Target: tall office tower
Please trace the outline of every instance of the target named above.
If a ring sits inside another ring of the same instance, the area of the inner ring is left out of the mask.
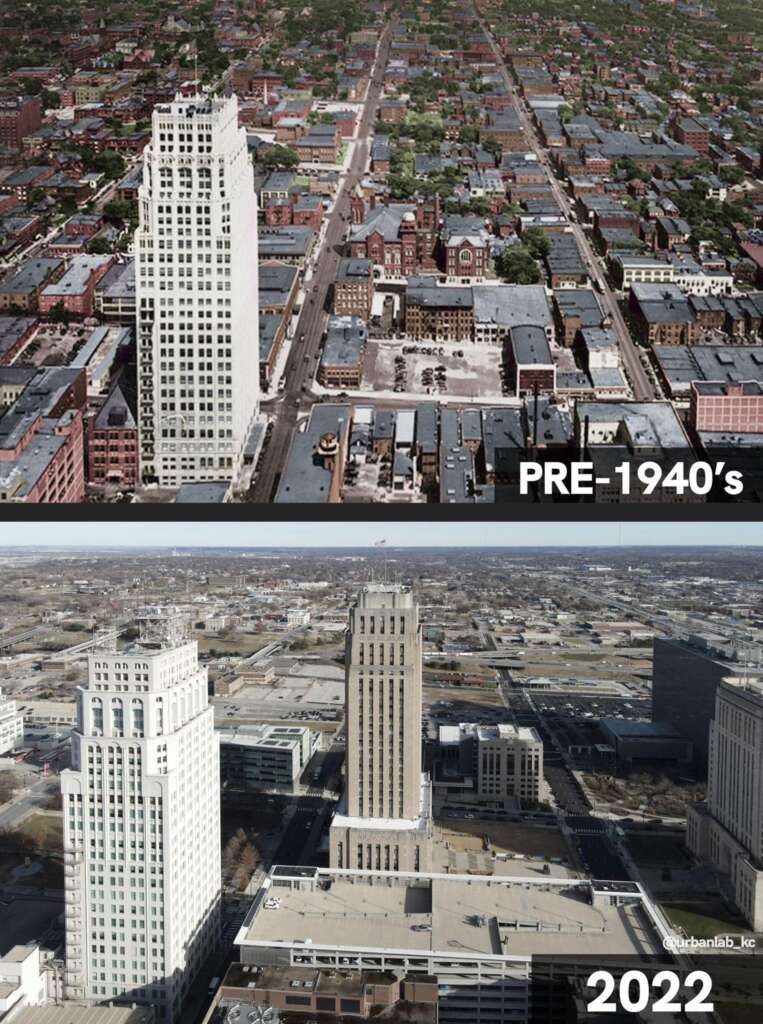
[[[184,626],[173,613],[153,613],[143,621],[140,640],[120,650],[105,647],[90,654],[88,684],[78,690],[78,722],[72,734],[72,769],[62,772],[66,914],[66,993],[69,998],[97,1002],[120,1000],[153,1005],[165,1024],[179,1020],[180,1005],[200,965],[219,942],[221,881],[219,781],[219,749],[207,696],[207,671],[198,665],[197,642],[186,640]]]
[[[238,127],[237,97],[177,97],[174,102],[157,106],[153,113],[151,144],[144,150],[143,181],[139,191],[139,226],[135,236],[140,452],[141,480],[172,487],[188,482],[235,479],[258,411],[259,375],[257,244],[257,204],[245,130]]]
[[[694,634],[682,639],[654,638],[653,645],[652,722],[668,722],[694,745],[694,768],[698,777],[706,778],[709,753],[709,728],[714,712],[718,686],[725,677],[740,674],[740,664],[748,660],[749,654],[743,646],[720,637]],[[745,667],[754,676],[761,676],[761,667]]]
[[[369,584],[362,589],[351,609],[345,656],[347,742],[345,798],[332,822],[330,847],[332,866],[389,870],[427,870],[431,857],[431,795],[428,777],[421,774],[422,639],[417,606],[408,587],[386,584]]]
[[[16,701],[5,697],[0,688],[0,755],[11,750],[22,742],[24,736],[23,713],[18,710]]]
[[[707,801],[689,808],[687,816],[687,844],[694,853],[710,862],[729,876],[737,904],[755,931],[763,930],[763,681],[731,676],[718,686],[714,719],[710,728],[710,756]]]

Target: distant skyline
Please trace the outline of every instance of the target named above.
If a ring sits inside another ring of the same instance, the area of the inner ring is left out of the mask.
[[[419,523],[393,522],[363,523],[318,521],[303,523],[286,522],[136,523],[11,523],[0,526],[0,548],[25,547],[135,548],[158,547],[283,547],[310,548],[371,547],[383,539],[389,547],[529,547],[730,546],[763,546],[763,523],[515,523],[493,522]]]

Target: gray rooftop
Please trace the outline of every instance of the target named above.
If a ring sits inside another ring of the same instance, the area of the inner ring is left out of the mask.
[[[63,265],[63,258],[39,258],[26,260],[16,271],[0,283],[0,293],[6,293],[27,294],[35,292],[44,282],[53,273]]]
[[[545,289],[542,285],[505,285],[483,285],[475,286],[471,289],[474,303],[474,318],[476,324],[492,324],[509,329],[521,325],[535,326],[545,328],[552,324],[553,319]]]
[[[352,315],[339,316],[335,315],[329,318],[326,338],[321,357],[321,367],[355,367],[360,362],[367,339],[367,330],[365,322],[359,317]]]

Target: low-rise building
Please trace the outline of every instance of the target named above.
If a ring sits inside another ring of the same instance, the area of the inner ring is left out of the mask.
[[[86,399],[86,374],[84,370],[64,367],[31,369],[25,374],[14,374],[12,367],[0,372],[0,391],[12,396],[9,404],[0,415],[0,502],[63,503],[82,501],[85,493],[84,414]],[[6,384],[3,379],[6,375],[11,379]]]
[[[506,349],[506,360],[517,397],[533,393],[537,390],[541,392],[553,392],[556,388],[556,368],[545,331],[540,327],[532,325],[522,325],[511,328]]]
[[[350,387],[359,388],[362,376],[368,335],[366,324],[359,316],[340,316],[334,315],[329,318],[325,342],[321,354],[318,372],[318,380],[322,386],[344,388]]]
[[[64,260],[59,258],[36,258],[26,260],[15,272],[0,282],[0,310],[12,308],[28,311],[37,309],[39,296],[44,287],[64,271]]]
[[[406,310],[405,315],[406,335],[415,340],[428,340],[458,342],[471,340],[473,327],[473,302],[472,289],[465,286],[437,286],[433,279],[415,278],[409,280],[406,292]]]
[[[554,323],[545,288],[541,285],[525,285],[501,284],[497,285],[479,285],[472,288],[473,307],[474,341],[479,344],[503,344],[513,327],[532,326],[541,328],[550,342],[554,339]]]
[[[39,296],[39,308],[41,313],[48,313],[60,306],[69,313],[78,316],[91,316],[94,309],[94,296],[96,286],[112,265],[115,257],[107,255],[82,255],[74,256],[68,269],[60,279],[45,286]]]
[[[256,968],[243,964],[233,964],[228,968],[218,993],[217,1002],[223,1015],[219,1020],[259,1019],[253,1007],[261,1007],[261,1012],[283,1014],[290,1024],[299,1024],[300,1019],[330,1023],[348,1020],[375,1020],[379,1018],[392,1024],[437,1024],[438,987],[435,978],[400,977],[393,971],[361,971],[274,966]]]
[[[691,344],[700,336],[701,330],[695,319],[694,312],[680,288],[674,284],[657,284],[634,282],[630,288],[629,305],[633,315],[637,335],[644,344],[676,345]]]
[[[374,284],[372,262],[366,259],[344,258],[339,261],[336,279],[334,283],[334,313],[338,315],[350,315],[359,317],[367,322],[370,318],[374,294]]]
[[[233,730],[220,730],[220,767],[222,784],[233,789],[253,790],[277,788],[291,792],[299,781],[302,772],[317,747],[320,735],[304,726],[282,726],[263,725],[259,726],[243,726]]]
[[[138,460],[139,444],[137,423],[135,417],[135,396],[133,390],[121,376],[112,387],[102,407],[89,421],[88,438],[88,482],[97,486],[111,485],[127,491],[135,490],[138,480]]]
[[[535,729],[507,724],[486,726],[474,722],[439,727],[435,772],[433,780],[434,795],[446,801],[450,797],[474,796],[480,800],[501,804],[509,799],[532,805],[540,800],[543,780],[543,742]]]
[[[754,380],[745,382],[729,381],[705,381],[691,381],[690,395],[689,424],[694,431],[716,431],[728,434],[763,434],[763,382]]]
[[[9,366],[31,338],[38,324],[37,318],[28,316],[0,316],[0,366]]]

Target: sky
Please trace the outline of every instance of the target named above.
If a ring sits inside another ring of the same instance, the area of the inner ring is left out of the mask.
[[[763,523],[610,523],[400,522],[320,522],[102,523],[7,523],[0,525],[0,549],[16,546],[144,547],[313,547],[318,548],[371,546],[384,538],[388,546],[417,547],[504,546],[508,547],[537,546],[732,545],[763,545]]]

